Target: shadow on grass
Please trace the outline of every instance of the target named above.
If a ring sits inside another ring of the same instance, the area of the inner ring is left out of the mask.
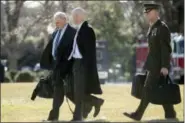
[[[179,123],[183,123],[183,121],[179,121],[178,119],[156,119],[152,120],[143,121],[141,122],[148,123],[168,123],[172,122]]]
[[[102,119],[95,119],[97,120],[93,120],[79,121],[63,121],[65,120],[57,121],[41,121],[43,122],[47,122],[60,123],[76,123],[80,122],[78,123],[85,122],[91,123],[98,122],[111,123],[109,121]]]
[[[127,123],[183,123],[183,121],[179,121],[178,119],[165,119],[167,120],[163,119],[153,119],[155,120],[150,120],[142,121],[138,122],[140,121],[132,122],[124,122]],[[52,122],[59,123],[80,123],[83,122],[81,123],[85,122],[92,123],[99,122],[110,123],[112,122],[105,120],[101,119],[97,119],[95,120],[81,121],[54,121]]]
[[[89,120],[84,122],[105,122],[103,123],[107,122],[105,123],[110,123],[110,121],[103,119],[98,119],[94,120]]]

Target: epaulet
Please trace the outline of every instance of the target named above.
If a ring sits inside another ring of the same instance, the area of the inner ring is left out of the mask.
[[[161,21],[161,25],[167,27],[167,24],[163,21]]]

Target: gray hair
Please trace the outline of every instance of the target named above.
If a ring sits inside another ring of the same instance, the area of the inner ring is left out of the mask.
[[[72,14],[81,14],[85,16],[86,15],[86,11],[82,8],[80,7],[78,7],[72,10]]]
[[[56,12],[54,15],[54,20],[57,18],[61,18],[61,19],[65,18],[67,21],[67,15],[63,12]]]

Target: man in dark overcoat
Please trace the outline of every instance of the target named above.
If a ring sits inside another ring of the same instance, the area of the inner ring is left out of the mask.
[[[53,98],[53,102],[52,109],[50,112],[47,120],[51,121],[56,120],[58,120],[59,116],[59,109],[62,104],[64,100],[64,85],[63,80],[70,71],[72,64],[72,60],[70,61],[67,60],[68,55],[69,57],[70,49],[72,49],[72,44],[74,36],[76,32],[76,30],[67,23],[67,17],[65,13],[61,12],[57,12],[54,16],[54,20],[56,25],[56,28],[51,37],[42,55],[40,63],[42,69],[48,69],[52,70],[52,82],[54,90]]]
[[[77,32],[74,38],[73,47],[71,51],[71,53],[68,59],[69,60],[74,60],[73,67],[74,86],[74,90],[75,108],[73,119],[74,121],[78,121],[83,120],[82,115],[83,113],[84,101],[87,101],[93,105],[98,112],[93,115],[97,115],[99,113],[101,105],[103,104],[104,100],[96,97],[93,97],[93,98],[89,95],[94,94],[102,94],[102,89],[101,89],[97,70],[96,57],[96,39],[95,34],[93,28],[89,25],[87,21],[85,21],[85,10],[79,7],[77,8],[76,8],[72,11],[72,15],[75,26],[76,24]]]

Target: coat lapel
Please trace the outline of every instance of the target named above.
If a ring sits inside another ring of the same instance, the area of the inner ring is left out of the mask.
[[[60,40],[60,42],[57,48],[58,51],[59,47],[62,47],[64,45],[66,38],[67,33],[69,26],[68,24],[63,35]]]
[[[83,28],[87,26],[88,24],[87,20],[86,22],[85,20],[81,27],[78,33],[79,36],[81,32],[82,32]]]
[[[82,33],[85,27],[87,27],[88,23],[89,22],[85,21],[84,22],[81,27],[78,33],[77,38],[77,43],[79,43],[79,41],[78,41],[80,36],[81,36]]]

